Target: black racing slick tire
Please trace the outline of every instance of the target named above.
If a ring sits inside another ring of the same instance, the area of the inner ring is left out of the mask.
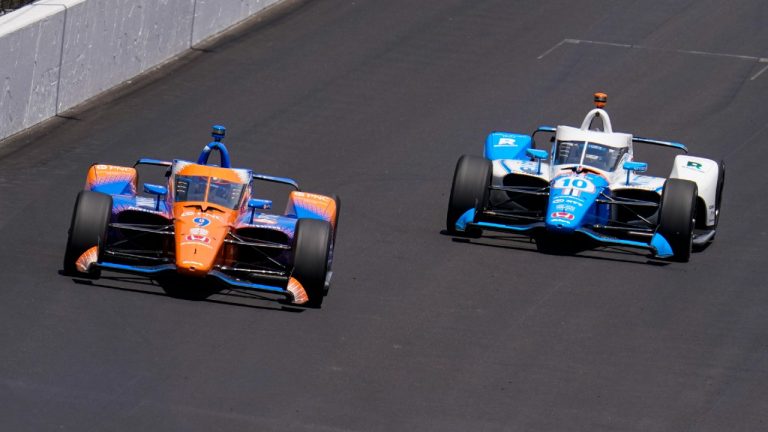
[[[464,155],[459,158],[456,166],[448,206],[446,222],[446,228],[449,234],[462,234],[454,228],[457,221],[468,209],[480,210],[488,201],[492,172],[492,165],[490,161],[484,158],[468,155]],[[464,233],[475,238],[480,235],[479,230],[473,230]]]
[[[691,257],[693,232],[695,226],[696,202],[698,192],[696,183],[688,180],[671,178],[667,180],[662,192],[658,231],[670,244],[673,254],[672,260],[683,262],[688,262]]]
[[[112,196],[96,192],[83,190],[79,193],[77,197],[70,225],[63,266],[65,274],[75,276],[86,276],[98,279],[100,272],[96,269],[89,272],[81,272],[77,267],[76,262],[84,253],[95,246],[101,247],[105,243],[112,209]]]
[[[332,227],[328,221],[314,219],[299,219],[295,233],[293,250],[294,258],[294,265],[292,275],[303,287],[306,292],[308,300],[305,306],[319,308],[322,304],[325,292],[325,287],[329,265],[329,259],[332,237]]]

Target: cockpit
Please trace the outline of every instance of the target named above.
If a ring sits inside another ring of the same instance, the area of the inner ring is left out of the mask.
[[[558,139],[554,161],[554,165],[581,165],[598,169],[604,171],[610,172],[615,171],[623,157],[628,151],[628,147],[613,147],[597,143],[585,141],[559,140]]]
[[[177,175],[175,179],[174,194],[174,202],[206,202],[231,209],[237,209],[240,205],[243,194],[245,190],[246,184],[238,183],[214,177],[182,175]]]

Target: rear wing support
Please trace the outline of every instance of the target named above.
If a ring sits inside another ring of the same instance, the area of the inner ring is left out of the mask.
[[[540,126],[531,134],[532,142],[531,148],[536,148],[536,143],[535,138],[536,134],[540,132],[551,133],[556,133],[556,128],[549,126]]]

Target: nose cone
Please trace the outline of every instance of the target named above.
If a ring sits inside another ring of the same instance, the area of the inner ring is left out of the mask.
[[[547,230],[555,232],[569,233],[581,227],[588,221],[594,221],[595,202],[601,191],[607,184],[601,177],[593,174],[578,174],[574,173],[560,176],[554,179],[551,186],[547,213],[545,219]]]
[[[204,213],[200,211],[186,211],[174,220],[176,251],[176,264],[178,272],[185,275],[202,277],[206,276],[216,263],[218,259],[220,250],[228,229],[223,216],[215,213]]]
[[[548,214],[546,218],[546,225],[549,230],[567,233],[573,231],[581,225],[581,221],[583,214],[578,216],[575,212],[561,211],[553,211]]]

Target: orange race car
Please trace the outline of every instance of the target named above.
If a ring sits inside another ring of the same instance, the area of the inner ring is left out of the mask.
[[[202,279],[218,281],[232,287],[279,295],[293,304],[320,307],[329,287],[339,212],[338,197],[301,192],[295,180],[253,173],[250,169],[231,168],[229,154],[222,141],[226,128],[213,126],[213,141],[205,146],[196,163],[180,160],[166,161],[142,158],[132,167],[95,164],[90,167],[84,190],[78,194],[71,222],[64,260],[64,274],[98,279],[102,270],[144,275],[162,281],[172,279],[184,289],[195,290]],[[271,208],[272,201],[252,197],[255,181],[282,183],[292,187],[284,214],[280,215],[262,212]],[[137,194],[139,164],[167,167],[168,185],[143,184],[144,196]],[[219,151],[222,166],[209,164],[208,159],[212,151]]]

